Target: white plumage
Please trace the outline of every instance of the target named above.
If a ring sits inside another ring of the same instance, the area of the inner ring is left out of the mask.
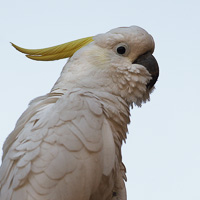
[[[122,162],[121,151],[122,142],[126,139],[127,125],[130,121],[129,116],[129,108],[133,103],[139,106],[144,102],[149,99],[149,94],[154,87],[146,87],[152,78],[150,70],[135,61],[141,56],[148,52],[152,53],[154,49],[154,42],[151,36],[144,30],[135,26],[130,27],[113,29],[107,33],[98,35],[93,37],[93,41],[79,50],[69,59],[62,72],[60,77],[52,89],[48,94],[33,100],[17,122],[16,127],[6,140],[3,148],[4,152],[2,165],[0,169],[0,200],[120,200],[126,200],[126,193],[124,181],[126,179],[125,168]],[[125,53],[119,52],[119,47],[125,47]]]

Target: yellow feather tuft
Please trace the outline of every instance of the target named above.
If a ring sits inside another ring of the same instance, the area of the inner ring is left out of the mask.
[[[59,45],[47,48],[41,49],[28,49],[22,48],[12,43],[11,43],[14,48],[23,53],[27,54],[26,56],[31,59],[35,60],[44,61],[48,61],[57,60],[70,57],[79,49],[93,41],[93,37],[86,37],[88,38],[84,38],[73,41]]]

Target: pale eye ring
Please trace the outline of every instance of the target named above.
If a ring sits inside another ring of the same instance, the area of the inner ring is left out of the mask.
[[[115,48],[116,53],[123,56],[127,55],[129,53],[129,49],[127,45],[123,43],[119,43],[121,44],[118,44]]]

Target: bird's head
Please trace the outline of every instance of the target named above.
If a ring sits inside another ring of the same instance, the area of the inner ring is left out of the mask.
[[[155,44],[153,38],[142,28],[135,26],[123,27],[114,29],[104,34],[100,34],[93,37],[85,38],[49,48],[32,50],[24,49],[12,44],[17,50],[27,54],[27,57],[36,60],[56,60],[69,57],[70,58],[53,89],[54,91],[60,88],[67,89],[71,87],[77,87],[86,88],[92,90],[103,90],[122,97],[130,104],[134,103],[139,106],[149,98],[149,95],[153,89],[159,75],[159,68],[156,60],[152,54],[153,54]]]

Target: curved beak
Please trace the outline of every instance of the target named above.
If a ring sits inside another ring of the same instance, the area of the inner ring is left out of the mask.
[[[157,62],[154,56],[149,52],[146,53],[138,57],[133,63],[134,64],[138,64],[142,65],[147,69],[150,74],[151,74],[152,78],[147,85],[147,87],[149,90],[153,87],[157,80],[159,75],[159,67]]]

